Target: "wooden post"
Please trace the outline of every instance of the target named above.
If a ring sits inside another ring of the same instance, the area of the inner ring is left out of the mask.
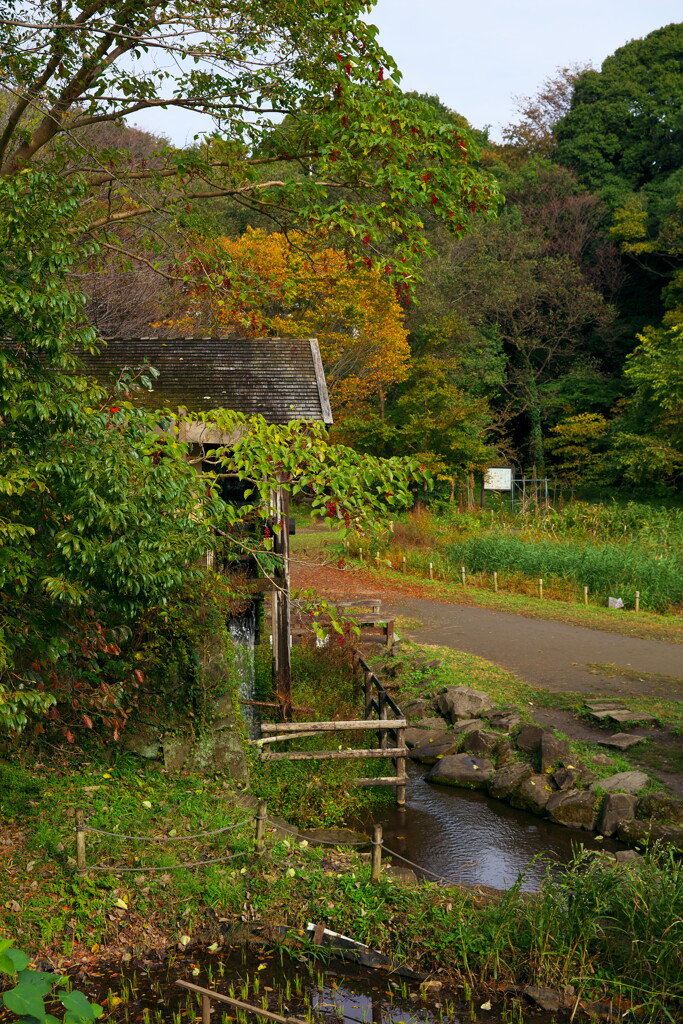
[[[364,554],[363,549],[361,546],[359,549],[359,559],[362,564],[364,560]]]
[[[264,844],[265,824],[267,816],[267,805],[266,801],[261,799],[258,803],[256,818],[256,826],[255,835],[256,849],[257,853],[262,853],[264,848]]]
[[[383,831],[381,825],[375,825],[372,842],[371,865],[371,880],[374,885],[380,882],[381,869],[382,847]]]
[[[210,1024],[211,1005],[211,1001],[209,995],[202,993],[202,1024]]]
[[[376,568],[379,568],[380,555],[380,551],[378,549],[375,556]]]
[[[639,613],[640,599],[640,592],[636,590],[635,595],[635,611]]]
[[[378,694],[379,715],[378,716],[381,721],[387,721],[386,692],[384,689],[379,689]],[[386,730],[381,730],[378,735],[381,749],[387,749],[387,734]]]
[[[498,575],[496,571],[495,570],[493,574],[494,588],[494,592],[497,593],[498,591]]]
[[[275,587],[272,596],[273,656],[273,675],[274,689],[280,707],[281,719],[287,723],[292,720],[291,662],[290,639],[291,632],[290,615],[290,579],[288,518],[289,520],[289,492],[284,488],[285,476],[272,493],[271,502],[276,522],[279,527],[279,533],[275,534],[273,542],[273,551],[280,556],[280,563],[275,572]]]
[[[406,558],[404,555],[402,558],[402,572],[405,573],[406,571]]]
[[[373,698],[372,672],[367,668],[364,675],[365,707],[364,714],[366,719],[370,717]]]
[[[463,587],[466,585],[466,575],[465,566],[461,566],[461,579]]]
[[[87,873],[86,858],[85,835],[82,809],[75,809],[76,848],[77,872],[78,876],[83,876]]]
[[[429,576],[430,580],[433,580],[433,564],[431,561],[429,564]]]
[[[539,578],[538,582],[539,598],[543,599],[543,580]]]
[[[406,773],[406,759],[404,755],[396,759],[395,764],[397,778],[403,778]],[[399,784],[396,788],[396,802],[398,806],[405,807],[406,792],[406,788],[405,784]],[[405,747],[405,729],[400,728],[396,730],[396,745],[399,747]]]
[[[584,601],[585,606],[588,606],[588,587],[584,585],[583,589]]]

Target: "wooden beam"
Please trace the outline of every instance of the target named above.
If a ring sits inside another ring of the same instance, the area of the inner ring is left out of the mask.
[[[192,983],[181,980],[176,980],[177,985],[193,992],[199,993],[204,998],[226,1004],[280,1024],[307,1024],[302,1019],[289,1016],[285,1017],[279,1014],[265,1010],[261,1007],[250,1004],[226,995],[205,989]]]
[[[371,758],[394,758],[407,756],[408,750],[404,747],[383,749],[356,749],[329,751],[303,751],[281,752],[264,751],[261,756],[263,761],[288,760],[333,760]]]
[[[402,786],[407,784],[409,780],[407,776],[400,777],[393,776],[389,777],[380,777],[356,778],[351,781],[353,785],[361,787],[370,787],[386,785],[393,786]]]
[[[407,728],[406,718],[398,718],[383,721],[373,720],[326,721],[314,722],[280,723],[261,723],[261,731],[266,734],[279,734],[292,733],[296,731],[308,731],[317,733],[359,730],[375,730]]]

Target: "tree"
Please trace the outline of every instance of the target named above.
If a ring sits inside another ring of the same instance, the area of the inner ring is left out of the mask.
[[[536,155],[546,158],[553,156],[557,145],[556,134],[556,125],[569,111],[576,82],[580,76],[591,68],[590,64],[573,64],[566,67],[558,68],[555,76],[546,78],[536,96],[517,97],[517,112],[521,119],[503,128],[502,136],[507,143],[527,155]]]
[[[606,190],[616,199],[679,170],[683,162],[683,22],[655,30],[643,39],[631,41],[605,60],[600,71],[586,70],[576,81],[570,109],[558,125],[556,158],[562,165],[573,168],[581,181],[592,189]]]
[[[193,290],[186,312],[166,325],[174,332],[196,334],[204,330],[242,336],[261,337],[268,334],[318,338],[333,405],[344,405],[382,397],[389,386],[406,378],[410,356],[403,314],[393,289],[379,267],[353,265],[342,252],[328,248],[305,252],[305,240],[299,235],[248,229],[240,239],[218,238],[206,244],[208,259],[218,270],[223,260],[226,276],[234,272],[243,283],[234,295],[231,277],[225,277],[220,293],[213,293],[201,284]]]
[[[61,161],[65,175],[81,174],[90,186],[87,227],[100,233],[101,244],[164,269],[159,238],[165,225],[181,226],[196,202],[226,197],[288,229],[295,223],[360,258],[380,259],[395,283],[410,288],[425,246],[421,210],[430,210],[456,231],[464,230],[472,213],[494,209],[498,200],[495,183],[471,162],[476,151],[465,128],[442,123],[426,105],[399,92],[396,64],[376,42],[377,30],[363,19],[373,4],[363,0],[283,0],[265,5],[259,0],[166,0],[151,6],[142,0],[107,0],[83,6],[30,0],[19,8],[9,0],[0,3],[0,65],[5,89],[13,96],[0,138],[0,175],[10,177],[40,158]],[[172,107],[211,114],[216,132],[189,151],[166,146],[149,160],[90,147],[84,132],[143,110]],[[123,224],[148,223],[126,247],[119,232]]]
[[[188,445],[178,440],[179,413],[139,411],[128,399],[133,388],[152,385],[153,370],[126,371],[108,392],[83,375],[75,348],[92,349],[97,342],[92,328],[82,325],[84,298],[69,281],[84,194],[42,168],[0,181],[0,324],[5,342],[0,357],[0,725],[21,729],[31,713],[59,714],[54,705],[66,694],[83,727],[92,728],[94,718],[110,726],[115,738],[125,718],[126,701],[136,677],[121,651],[135,619],[201,575],[197,560],[219,534],[228,556],[247,548],[271,566],[270,494],[276,480],[284,473],[292,490],[309,487],[319,508],[334,498],[350,528],[362,529],[410,501],[408,486],[418,467],[401,459],[385,463],[330,444],[323,428],[295,422],[283,428],[220,410],[205,418],[240,439],[230,448],[216,454],[217,471],[248,480],[256,496],[251,511],[220,500],[219,477],[198,477]],[[244,539],[247,518],[253,532]]]

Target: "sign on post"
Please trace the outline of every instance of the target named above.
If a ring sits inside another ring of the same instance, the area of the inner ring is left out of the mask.
[[[511,505],[514,501],[514,471],[513,467],[491,467],[485,471],[482,478],[481,501],[481,508],[485,508],[485,491],[491,491],[498,492],[509,491],[511,498]]]

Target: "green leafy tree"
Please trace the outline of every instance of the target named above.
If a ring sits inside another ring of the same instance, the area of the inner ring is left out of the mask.
[[[12,946],[11,940],[3,938],[0,942],[0,973],[7,975],[16,983],[0,996],[0,1000],[6,1009],[20,1020],[21,1024],[60,1024],[59,1019],[45,1008],[46,998],[51,1002],[58,1001],[64,1009],[63,1024],[93,1024],[104,1012],[102,1006],[90,1002],[82,992],[68,989],[68,979],[54,974],[32,969],[29,957],[22,951]]]

